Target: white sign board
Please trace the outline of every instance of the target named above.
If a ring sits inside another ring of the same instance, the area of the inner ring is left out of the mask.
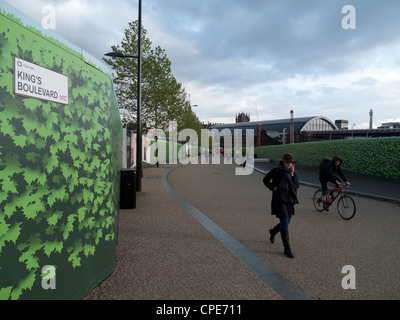
[[[37,65],[15,57],[14,79],[15,85],[15,94],[47,101],[55,102],[68,105],[68,77],[50,70]]]

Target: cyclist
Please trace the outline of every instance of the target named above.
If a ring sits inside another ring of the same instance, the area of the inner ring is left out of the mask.
[[[341,181],[335,176],[336,173],[344,180],[347,186],[350,186],[350,182],[344,174],[341,168],[342,160],[339,156],[334,156],[331,161],[326,163],[320,168],[319,173],[319,179],[321,184],[322,190],[322,199],[320,199],[324,201],[324,208],[327,212],[329,209],[329,196],[327,193],[328,188],[327,183],[330,182],[334,183],[337,188],[342,185]]]

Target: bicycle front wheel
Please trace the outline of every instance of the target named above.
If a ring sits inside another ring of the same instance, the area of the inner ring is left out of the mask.
[[[324,201],[320,199],[322,199],[322,190],[320,189],[316,191],[313,198],[313,203],[316,210],[320,212],[324,211],[324,205],[323,207]]]
[[[347,195],[343,195],[338,201],[337,207],[339,214],[343,219],[348,220],[352,219],[354,216],[356,212],[356,206],[354,201],[351,197]]]

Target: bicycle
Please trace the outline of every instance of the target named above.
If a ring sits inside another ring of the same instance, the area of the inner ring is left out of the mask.
[[[329,195],[328,200],[325,207],[324,202],[322,194],[322,189],[317,190],[314,195],[313,199],[313,203],[316,210],[320,212],[324,211],[328,207],[332,205],[335,200],[339,197],[337,204],[337,209],[340,216],[345,220],[349,220],[353,218],[356,212],[356,206],[355,202],[351,196],[345,194],[343,186],[338,187],[334,186],[336,187],[327,190],[327,195]]]

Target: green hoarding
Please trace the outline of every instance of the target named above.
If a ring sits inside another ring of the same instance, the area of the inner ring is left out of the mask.
[[[45,30],[0,0],[0,217],[0,299],[80,299],[115,270],[121,160],[122,128],[111,76],[100,69],[102,64],[93,59],[89,61],[80,50]]]

